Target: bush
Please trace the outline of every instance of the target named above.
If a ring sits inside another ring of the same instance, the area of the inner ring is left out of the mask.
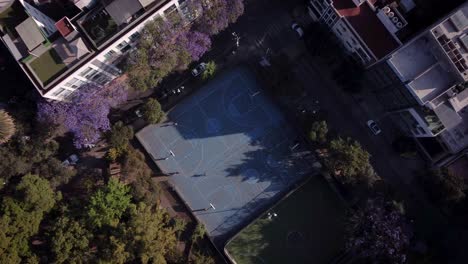
[[[327,141],[328,127],[326,121],[317,121],[313,123],[311,129],[309,133],[309,139],[315,142],[321,143],[322,144],[326,142]]]
[[[160,103],[155,99],[154,98],[150,98],[144,105],[142,109],[143,119],[144,117],[145,121],[151,124],[156,124],[162,121],[165,115],[163,111],[162,110]]]
[[[215,62],[214,61],[210,61],[206,64],[206,68],[205,70],[202,74],[202,78],[203,80],[207,80],[211,78],[215,75],[217,68],[217,66]]]

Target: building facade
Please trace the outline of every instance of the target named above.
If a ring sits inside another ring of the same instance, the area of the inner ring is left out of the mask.
[[[104,85],[122,74],[118,64],[124,56],[135,47],[140,33],[147,22],[159,16],[164,18],[169,15],[176,14],[184,18],[189,17],[185,1],[179,0],[116,0],[112,1],[75,1],[82,11],[72,18],[64,17],[58,21],[54,21],[57,33],[52,35],[37,23],[33,24],[11,26],[12,30],[2,30],[1,38],[30,80],[43,97],[54,100],[65,100],[77,89],[83,85],[91,83],[100,86]],[[25,14],[21,14],[27,20],[33,16],[25,9]],[[17,5],[14,10],[18,10],[18,1],[24,0],[13,0],[10,5]],[[35,32],[35,38],[31,39],[32,34],[21,34],[21,32]],[[9,9],[1,8],[0,13],[9,11]],[[22,31],[15,30],[19,26]],[[44,18],[43,21],[52,21]]]
[[[341,42],[346,50],[365,66],[371,65],[379,61],[402,44],[396,33],[405,28],[408,24],[403,15],[406,10],[395,2],[388,4],[382,3],[389,1],[369,0],[310,0],[308,3],[308,11],[313,20],[325,24],[331,31]]]
[[[465,151],[468,146],[468,84],[468,4],[466,3],[445,17],[416,36],[400,48],[392,53],[383,61],[371,67],[368,71],[367,75],[375,93],[388,111],[391,117],[407,135],[416,138],[427,154],[434,162],[442,161]]]

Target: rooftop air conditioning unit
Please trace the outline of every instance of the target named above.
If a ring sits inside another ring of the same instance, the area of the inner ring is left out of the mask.
[[[385,6],[384,8],[383,6],[383,10],[385,14],[387,14],[391,12],[391,10],[389,6]]]
[[[387,16],[391,18],[395,16],[395,13],[393,12],[389,12],[388,11]]]

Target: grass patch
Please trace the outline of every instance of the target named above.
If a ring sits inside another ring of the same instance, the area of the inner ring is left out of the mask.
[[[2,31],[6,32],[6,33],[14,38],[18,37],[18,33],[16,32],[15,27],[17,26],[21,23],[28,18],[27,14],[25,13],[24,8],[19,2],[20,1],[15,1],[11,6],[4,11],[0,13],[0,27]]]
[[[346,210],[345,206],[323,177],[314,177],[299,189],[241,231],[225,248],[238,264],[277,263],[329,263],[344,247],[344,222]],[[268,212],[277,214],[279,216],[269,219]]]
[[[55,77],[62,73],[66,69],[66,65],[65,65],[60,57],[54,49],[50,49],[39,57],[30,62],[30,66],[40,80],[45,85]]]

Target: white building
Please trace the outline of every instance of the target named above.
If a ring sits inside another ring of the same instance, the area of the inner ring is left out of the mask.
[[[308,9],[310,16],[316,21],[326,24],[341,42],[348,52],[354,55],[354,57],[364,65],[368,66],[382,59],[391,52],[399,47],[402,44],[396,34],[408,24],[402,14],[407,10],[394,2],[390,4],[383,4],[376,0],[309,0]]]
[[[19,28],[23,32],[32,32],[37,34],[17,34],[21,33],[13,30],[5,30],[1,32],[1,38],[28,77],[43,97],[55,100],[64,100],[74,91],[84,84],[91,83],[98,85],[104,85],[123,73],[117,66],[121,58],[135,46],[140,32],[143,28],[145,23],[159,16],[163,17],[173,12],[183,15],[185,10],[184,1],[178,0],[113,0],[97,3],[93,1],[79,1],[85,11],[70,19],[65,17],[54,24],[59,33],[48,38],[49,34],[43,34],[47,37],[42,37],[37,33],[42,27],[40,23],[28,23]],[[26,21],[30,15],[28,11],[26,14],[20,14]],[[11,12],[7,9],[1,8],[0,12]],[[44,22],[50,20],[43,18]],[[31,44],[27,48],[26,43]]]
[[[434,160],[440,160],[461,152],[468,147],[468,85],[468,3],[466,3],[421,33],[396,51],[390,54],[385,62],[375,66],[375,75],[379,75],[377,86],[382,87],[379,93],[383,94],[400,92],[399,89],[405,89],[412,99],[413,103],[403,96],[387,96],[383,99],[396,107],[391,111],[392,117],[408,135],[415,136],[424,146],[424,142],[431,141],[439,144],[441,151],[434,153],[428,148],[426,153]],[[400,98],[410,103],[400,103]],[[389,81],[392,74],[397,77]],[[387,86],[387,82],[393,84]]]

